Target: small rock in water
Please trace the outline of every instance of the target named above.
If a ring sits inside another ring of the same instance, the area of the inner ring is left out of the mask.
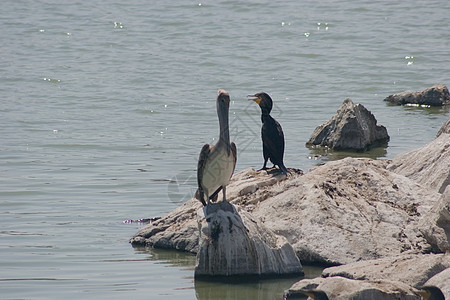
[[[401,93],[390,95],[383,100],[393,104],[400,105],[415,105],[421,107],[437,106],[450,105],[450,95],[447,87],[443,84],[436,84],[431,87],[421,91],[416,92],[406,91]]]
[[[314,131],[306,145],[310,147],[316,146],[327,147],[333,150],[342,150],[365,151],[372,147],[387,143],[390,139],[386,128],[381,125],[377,125],[377,121],[372,113],[366,109],[362,104],[354,104],[351,99],[347,98],[343,103],[335,115],[327,122],[317,127]]]

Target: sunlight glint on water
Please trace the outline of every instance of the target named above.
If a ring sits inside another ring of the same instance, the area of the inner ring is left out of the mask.
[[[374,158],[391,159],[397,154],[420,146],[432,140],[440,126],[450,117],[448,109],[388,106],[382,100],[390,94],[407,90],[420,90],[437,83],[450,84],[450,40],[447,36],[449,1],[378,2],[374,1],[285,1],[281,3],[265,1],[240,2],[236,1],[187,2],[183,1],[114,1],[107,3],[92,1],[59,2],[45,1],[3,1],[0,5],[2,52],[0,59],[0,179],[0,295],[6,299],[121,299],[129,297],[143,297],[153,299],[209,299],[213,293],[215,299],[278,299],[294,280],[274,280],[236,285],[193,282],[194,256],[183,253],[134,249],[127,242],[141,226],[137,223],[123,224],[123,220],[156,217],[170,212],[195,192],[197,158],[203,144],[215,142],[219,132],[214,100],[218,89],[227,89],[232,99],[230,110],[231,137],[238,146],[238,170],[262,167],[259,108],[247,99],[247,95],[262,91],[269,93],[275,101],[273,114],[282,125],[286,136],[285,165],[306,170],[319,163],[342,157],[342,152],[325,157],[306,148],[305,143],[316,126],[328,120],[347,97],[371,110],[380,124],[387,127],[391,140],[387,149],[376,149],[367,155]]]

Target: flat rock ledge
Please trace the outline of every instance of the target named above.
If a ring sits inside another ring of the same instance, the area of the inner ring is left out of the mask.
[[[317,127],[306,144],[309,147],[318,146],[323,147],[327,147],[333,150],[365,151],[375,146],[386,145],[390,138],[385,127],[381,125],[377,125],[377,121],[372,113],[366,109],[362,104],[354,104],[351,99],[347,98],[343,103],[334,116],[327,122]]]
[[[450,253],[445,254],[409,255],[403,255],[373,260],[362,261],[340,266],[325,269],[322,273],[322,277],[311,279],[304,279],[292,285],[285,293],[286,299],[290,299],[307,291],[320,291],[326,294],[330,299],[422,299],[418,292],[425,286],[433,286],[439,288],[448,300],[450,296]]]
[[[430,106],[437,106],[450,105],[450,95],[447,87],[443,84],[436,84],[431,87],[421,91],[416,92],[408,91],[403,92],[391,95],[383,100],[396,105],[405,105]]]
[[[218,202],[197,210],[197,216],[200,234],[200,247],[197,257],[197,263],[195,269],[195,278],[207,277],[248,276],[262,277],[296,275],[303,275],[302,266],[293,249],[284,237],[275,234],[263,224],[256,219],[249,213],[227,202]]]
[[[344,277],[336,276],[337,277],[323,278],[305,279],[294,284],[290,289],[285,292],[285,299],[306,299],[307,293],[321,293],[322,297],[315,297],[314,299],[326,300],[330,299],[337,300],[366,300],[370,299],[397,300],[418,300],[422,298],[414,293],[414,289],[400,282],[394,282],[385,280],[375,281],[377,282],[352,280]]]

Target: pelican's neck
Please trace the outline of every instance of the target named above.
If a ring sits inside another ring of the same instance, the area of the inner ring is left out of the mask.
[[[229,129],[229,114],[228,107],[227,107],[223,104],[219,104],[217,107],[217,112],[219,120],[220,134],[220,139],[219,141],[223,142],[229,147],[230,142]]]

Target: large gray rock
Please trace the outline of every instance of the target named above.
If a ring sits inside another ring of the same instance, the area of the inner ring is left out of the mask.
[[[286,237],[303,263],[343,264],[356,261],[387,257],[404,253],[426,253],[433,250],[448,247],[448,240],[439,225],[440,212],[431,210],[441,202],[444,196],[419,185],[412,180],[401,175],[385,170],[388,162],[365,159],[346,158],[342,160],[330,162],[311,170],[304,175],[298,174],[291,170],[293,174],[287,177],[283,175],[271,176],[264,171],[258,172],[251,169],[244,170],[234,175],[227,189],[227,198],[235,205],[250,213],[277,234]],[[141,229],[132,240],[133,244],[198,252],[198,238],[197,211],[201,206],[200,201],[191,200],[159,220]],[[437,221],[428,222],[426,232],[439,234],[440,248],[423,234],[421,226],[424,218]]]
[[[383,100],[393,104],[402,105],[408,104],[432,106],[439,106],[446,105],[450,104],[450,97],[449,92],[447,88],[444,84],[436,84],[431,87],[426,89],[422,91],[415,92],[407,91],[400,93],[391,95]]]
[[[347,158],[342,160],[330,162],[309,171],[305,175],[280,182],[272,191],[282,191],[262,201],[253,209],[252,213],[263,220],[266,225],[277,233],[286,237],[296,251],[303,263],[321,262],[327,264],[341,264],[396,255],[403,253],[426,253],[433,248],[420,229],[420,221],[425,217],[432,207],[441,201],[442,195],[422,187],[406,177],[385,170],[387,162],[362,159]],[[430,224],[434,231],[439,231],[437,225]]]
[[[386,169],[405,176],[413,180],[423,186],[443,194],[443,197],[427,212],[421,220],[419,226],[420,230],[431,246],[434,252],[444,252],[450,250],[449,246],[450,234],[450,190],[449,186],[450,180],[450,118],[441,128],[438,133],[436,138],[428,144],[420,148],[396,156]]]
[[[304,279],[292,285],[285,293],[285,299],[299,299],[299,295],[303,294],[304,291],[319,291],[326,294],[328,299],[337,300],[377,300],[381,299],[386,300],[421,300],[420,296],[416,295],[413,288],[400,282],[383,280],[375,281],[368,281],[354,280],[342,277],[321,278],[320,277],[312,279]]]
[[[284,237],[275,235],[272,231],[262,224],[250,214],[239,208],[227,202],[219,202],[199,209],[197,213],[200,233],[200,247],[197,257],[197,264],[195,270],[195,277],[227,276],[240,275],[271,276],[303,274],[302,266],[293,249]]]
[[[440,129],[436,138],[428,144],[420,148],[397,155],[389,165],[388,169],[394,172],[405,176],[412,179],[422,185],[438,192],[443,193],[446,188],[450,183],[450,118]]]
[[[354,104],[350,98],[347,98],[334,116],[327,122],[317,127],[306,144],[308,146],[316,146],[327,147],[334,150],[344,150],[363,151],[375,146],[386,144],[389,140],[389,136],[385,127],[381,125],[377,125],[377,121],[372,113],[366,109],[362,104]]]

